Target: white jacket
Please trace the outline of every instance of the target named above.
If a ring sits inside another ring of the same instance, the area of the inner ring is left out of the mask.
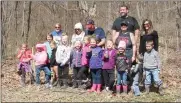
[[[71,47],[69,46],[64,45],[60,45],[57,47],[56,56],[56,61],[58,64],[59,62],[61,66],[66,65],[64,64],[68,64],[70,57]]]

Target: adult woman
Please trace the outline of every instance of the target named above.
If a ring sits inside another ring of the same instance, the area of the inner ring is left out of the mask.
[[[157,52],[158,50],[158,36],[157,31],[153,30],[153,26],[151,20],[147,19],[145,19],[144,21],[143,19],[142,27],[143,31],[142,35],[140,39],[140,44],[139,51],[140,55],[141,53],[143,56],[146,51],[146,41],[148,41],[153,40],[154,46],[154,48]]]
[[[80,23],[76,23],[74,27],[75,32],[72,36],[71,43],[71,47],[73,47],[73,46],[76,40],[77,41],[83,41],[84,35],[85,37],[85,32],[83,31],[83,27],[81,23],[79,22]]]
[[[130,61],[130,63],[134,61],[135,60],[136,48],[135,40],[134,35],[133,33],[127,31],[128,25],[129,24],[125,21],[124,20],[121,24],[121,32],[117,32],[117,34],[116,32],[117,38],[115,42],[116,46],[118,46],[120,40],[121,41],[125,41],[126,43],[126,50],[125,54],[126,56]]]

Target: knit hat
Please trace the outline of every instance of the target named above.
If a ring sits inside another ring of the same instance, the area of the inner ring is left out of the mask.
[[[76,23],[74,27],[74,29],[78,29],[83,30],[83,27],[81,23],[79,22],[80,23]]]
[[[120,41],[118,47],[119,48],[127,49],[126,48],[126,42],[124,41]]]
[[[36,49],[43,49],[41,50],[46,51],[46,46],[47,45],[38,43],[37,45],[36,43]]]

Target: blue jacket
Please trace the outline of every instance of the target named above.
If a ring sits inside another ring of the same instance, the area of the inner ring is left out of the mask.
[[[87,58],[91,60],[89,60],[89,65],[90,69],[101,69],[103,65],[102,56],[103,58],[103,51],[101,47],[94,47],[96,48],[92,48],[92,51],[87,53]]]
[[[72,68],[77,67],[81,67],[82,66],[81,63],[82,55],[82,51],[80,50],[78,50],[74,48],[71,53],[70,58],[70,63]]]

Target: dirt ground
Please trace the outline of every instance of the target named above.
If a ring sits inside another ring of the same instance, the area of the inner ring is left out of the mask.
[[[46,89],[43,84],[39,90],[35,85],[26,84],[26,87],[21,87],[19,82],[19,78],[17,74],[15,73],[16,69],[16,63],[12,61],[15,61],[13,60],[7,60],[2,62],[1,84],[1,90],[2,88],[1,94],[2,102],[142,102],[169,102],[173,101],[177,102],[181,102],[181,62],[180,64],[181,59],[178,55],[181,55],[181,53],[178,53],[177,56],[173,56],[171,53],[172,57],[172,58],[167,61],[163,66],[164,70],[161,71],[161,78],[163,81],[164,92],[165,96],[160,96],[160,95],[154,92],[149,93],[151,94],[146,95],[143,91],[141,95],[142,96],[136,97],[130,92],[127,96],[113,96],[103,90],[101,94],[93,93],[89,93],[84,90],[77,89],[73,89],[70,87],[66,89],[55,88],[51,89]]]

